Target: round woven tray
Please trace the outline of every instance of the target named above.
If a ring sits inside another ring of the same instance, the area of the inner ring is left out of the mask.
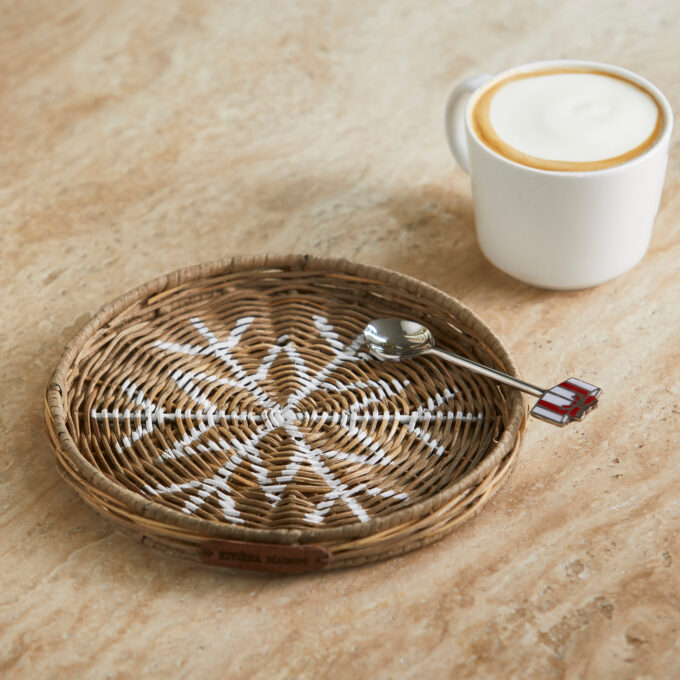
[[[102,308],[66,348],[46,392],[46,423],[61,474],[93,508],[152,545],[211,564],[269,571],[297,572],[342,567],[388,558],[433,542],[476,512],[501,484],[516,457],[525,423],[525,407],[521,395],[431,356],[386,363],[366,354],[361,331],[370,319],[400,317],[428,324],[440,346],[517,376],[517,369],[501,342],[473,313],[451,297],[419,281],[386,270],[345,261],[303,256],[241,258],[185,269],[143,285]]]

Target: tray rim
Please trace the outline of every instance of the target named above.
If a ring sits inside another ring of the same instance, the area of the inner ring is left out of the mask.
[[[500,338],[473,312],[456,298],[417,278],[378,266],[361,264],[345,258],[335,258],[304,254],[269,254],[252,256],[236,256],[182,268],[143,283],[100,307],[91,319],[67,344],[47,386],[45,417],[52,420],[52,429],[69,460],[69,475],[73,475],[124,506],[129,513],[156,522],[202,536],[206,539],[219,538],[268,543],[303,544],[361,538],[428,516],[456,496],[474,487],[520,443],[526,419],[526,401],[516,389],[509,394],[510,417],[502,436],[477,467],[449,486],[430,497],[399,510],[362,522],[355,522],[338,527],[299,529],[270,529],[239,526],[191,516],[158,503],[152,499],[129,490],[108,477],[85,458],[67,430],[64,404],[65,378],[87,339],[117,314],[138,301],[155,293],[168,292],[184,283],[234,272],[262,269],[283,269],[291,271],[330,270],[354,276],[370,277],[383,283],[395,284],[410,293],[422,292],[433,302],[447,311],[453,312],[465,325],[488,336],[484,341],[512,376],[521,378],[518,368]],[[77,489],[83,501],[100,512],[104,509],[91,503],[81,490]]]

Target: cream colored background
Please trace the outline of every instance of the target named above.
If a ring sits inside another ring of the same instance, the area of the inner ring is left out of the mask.
[[[679,405],[680,401],[680,146],[675,133],[660,214],[648,256],[634,271],[594,290],[559,294],[532,289],[509,278],[484,261],[474,239],[469,180],[450,158],[443,136],[443,104],[452,85],[463,76],[545,58],[591,58],[622,65],[650,78],[678,107],[680,7],[675,1],[441,2],[117,2],[5,2],[0,9],[1,321],[0,330],[0,675],[4,678],[412,678],[669,678],[680,675]],[[531,421],[518,465],[510,479],[480,515],[437,545],[375,566],[296,579],[233,574],[166,558],[113,531],[60,480],[42,429],[42,392],[66,342],[99,305],[152,277],[179,267],[234,254],[294,251],[343,256],[416,275],[461,299],[501,335],[529,379],[542,385],[574,374],[604,387],[603,406],[584,422],[564,431]]]

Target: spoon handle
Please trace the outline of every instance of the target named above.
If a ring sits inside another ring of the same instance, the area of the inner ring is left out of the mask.
[[[433,354],[441,358],[463,367],[473,372],[483,375],[496,381],[505,384],[529,394],[541,397],[545,392],[545,390],[491,368],[442,349],[435,347],[428,351],[429,354]]]

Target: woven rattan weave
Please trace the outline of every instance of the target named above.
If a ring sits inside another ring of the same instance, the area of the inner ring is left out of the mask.
[[[440,538],[482,506],[505,478],[518,451],[526,409],[520,394],[430,357],[384,363],[366,354],[361,332],[369,319],[390,317],[413,318],[432,328],[439,345],[517,376],[515,365],[496,336],[461,303],[423,283],[383,269],[305,255],[235,259],[182,270],[142,286],[101,309],[66,349],[47,390],[47,429],[62,474],[97,511],[157,547],[215,564],[276,571],[298,571],[349,566],[394,556]]]

